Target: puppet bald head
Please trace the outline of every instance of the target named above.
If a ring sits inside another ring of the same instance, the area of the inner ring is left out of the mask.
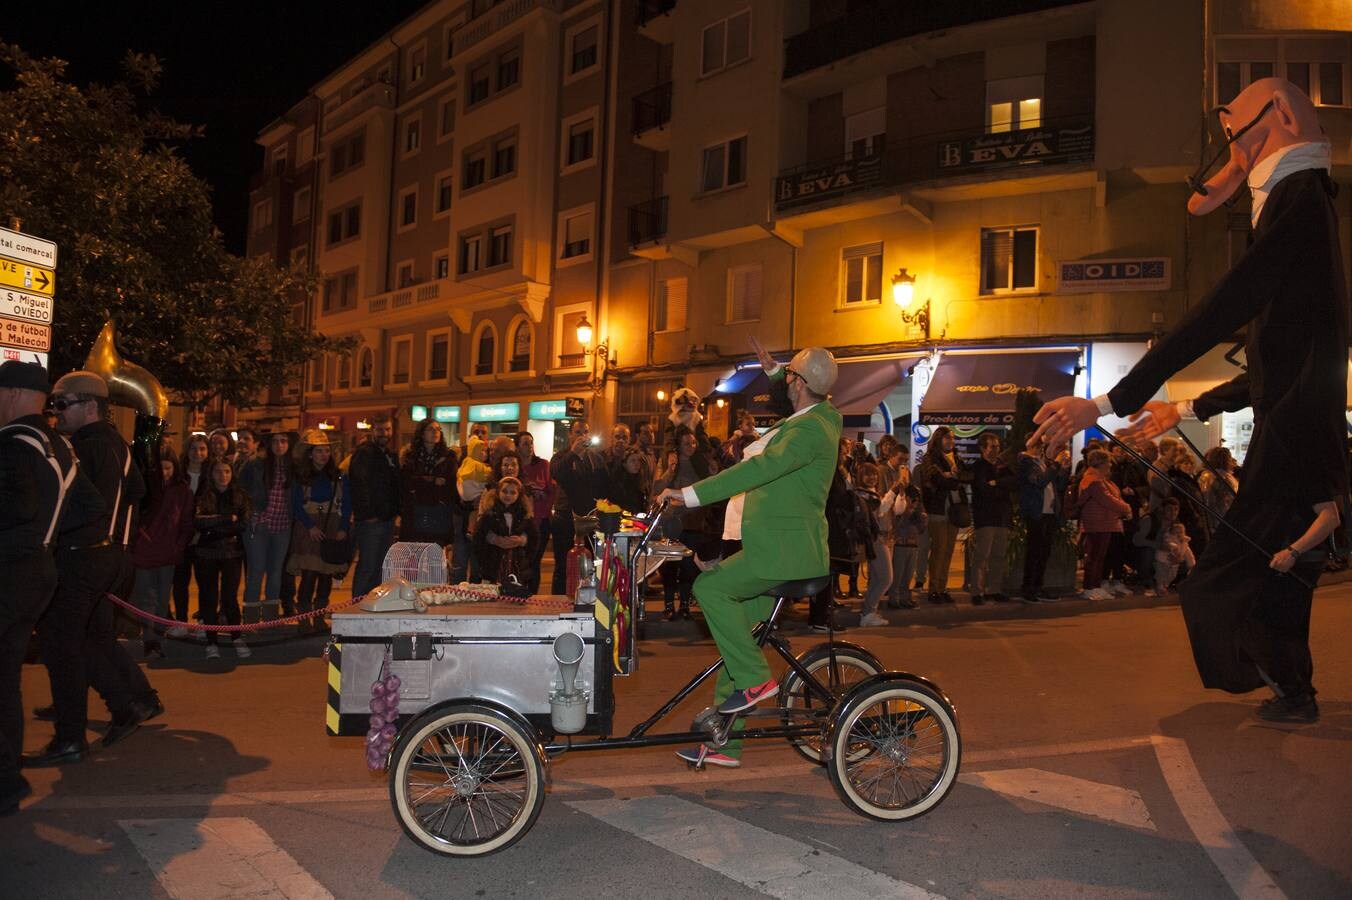
[[[1205,181],[1202,191],[1194,184],[1194,192],[1188,202],[1188,211],[1195,215],[1204,215],[1228,200],[1242,186],[1253,167],[1283,148],[1295,144],[1324,140],[1313,103],[1301,89],[1284,78],[1264,78],[1250,84],[1231,103],[1219,109],[1220,120],[1228,139],[1228,158],[1217,173]]]

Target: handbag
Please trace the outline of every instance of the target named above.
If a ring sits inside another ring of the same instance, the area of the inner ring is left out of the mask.
[[[423,505],[415,506],[413,510],[413,530],[420,534],[450,535],[453,527],[453,511],[451,506],[442,504],[435,505]]]
[[[342,539],[326,537],[320,540],[319,553],[321,561],[328,565],[341,566],[346,566],[352,563],[354,555],[354,548],[350,537]],[[341,483],[335,486],[334,494],[329,503],[325,515],[325,533],[330,525],[334,503],[341,489]]]
[[[949,523],[958,528],[965,528],[973,525],[973,516],[971,503],[963,492],[959,491],[960,500],[950,502],[947,513]]]

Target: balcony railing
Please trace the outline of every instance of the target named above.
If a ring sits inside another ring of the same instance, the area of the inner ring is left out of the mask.
[[[586,352],[579,352],[577,353],[565,354],[561,353],[558,358],[559,360],[558,368],[576,368],[581,367],[585,364]]]
[[[628,229],[629,245],[632,247],[658,240],[667,234],[668,226],[668,196],[663,196],[629,207]]]
[[[672,84],[667,82],[635,96],[633,100],[633,130],[636,135],[651,129],[661,127],[670,123],[672,112]]]
[[[559,12],[563,5],[563,0],[507,0],[493,7],[454,34],[454,55],[458,55],[488,38],[536,8],[541,7]]]
[[[671,12],[676,4],[676,0],[637,0],[637,23],[640,28],[654,18]]]
[[[775,180],[775,210],[778,215],[838,202],[848,197],[890,190],[906,184],[998,171],[1010,172],[1066,164],[1090,162],[1094,159],[1094,128],[1092,114],[1043,122],[1039,127],[992,134],[983,129],[921,136],[889,143],[877,152],[860,156],[845,156],[799,166],[782,172]]]
[[[904,38],[986,21],[1076,4],[1083,0],[988,0],[982,3],[899,3],[894,0],[873,0],[873,3],[850,3],[848,14],[786,39],[783,75],[786,79]]]
[[[324,133],[327,134],[343,126],[370,108],[378,106],[392,109],[395,104],[395,92],[393,86],[382,82],[375,82],[356,93],[329,111],[324,118]]]

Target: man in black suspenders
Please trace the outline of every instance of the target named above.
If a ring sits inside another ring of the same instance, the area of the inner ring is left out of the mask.
[[[31,789],[19,771],[24,721],[19,678],[25,652],[35,624],[50,602],[58,579],[52,549],[68,496],[83,488],[84,504],[102,513],[102,500],[87,480],[80,479],[75,454],[68,442],[47,426],[43,411],[49,391],[46,370],[36,363],[6,362],[0,365],[0,566],[6,574],[6,587],[0,597],[0,816],[14,812]]]
[[[53,705],[37,714],[55,719],[56,735],[43,751],[24,756],[24,766],[38,767],[81,761],[89,752],[86,740],[88,688],[94,686],[109,708],[113,719],[102,741],[106,748],[131,733],[143,722],[164,710],[145,676],[116,638],[113,608],[105,595],[127,580],[128,558],[125,547],[134,531],[135,509],[146,488],[138,467],[132,464],[129,446],[107,418],[109,392],[105,380],[95,373],[79,371],[66,374],[53,386],[51,406],[57,414],[57,429],[71,438],[82,470],[102,497],[106,513],[95,521],[81,524],[63,522],[56,540],[57,589],[49,608],[37,625],[38,640],[51,682]],[[80,498],[71,498],[71,514],[80,513]]]

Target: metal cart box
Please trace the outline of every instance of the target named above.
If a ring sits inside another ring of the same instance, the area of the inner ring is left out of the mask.
[[[551,734],[549,694],[560,672],[551,648],[556,637],[569,632],[576,633],[592,651],[585,654],[577,678],[590,693],[585,734],[608,734],[614,706],[611,685],[611,637],[607,630],[598,631],[593,613],[566,606],[496,601],[435,607],[428,611],[369,612],[355,608],[334,613],[332,621],[333,636],[329,649],[329,707],[326,718],[328,734],[365,735],[369,724],[372,683],[378,678],[387,651],[392,652],[391,671],[400,677],[400,723],[438,703],[459,698],[474,698],[494,703],[523,715],[544,734]],[[420,641],[407,636],[428,635]]]

